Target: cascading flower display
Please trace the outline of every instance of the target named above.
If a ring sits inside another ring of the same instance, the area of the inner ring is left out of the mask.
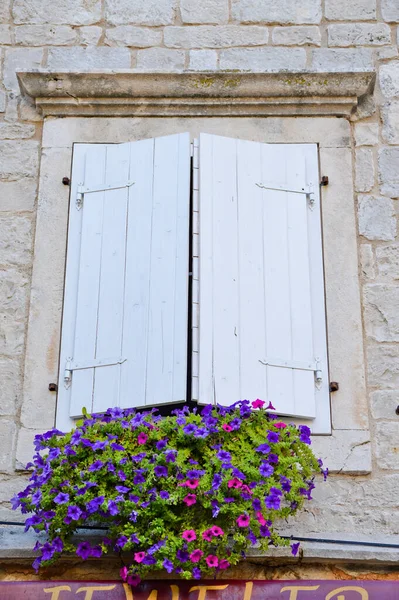
[[[171,416],[160,417],[155,409],[148,412],[138,412],[132,409],[111,408],[104,414],[85,415],[72,432],[65,434],[55,429],[35,438],[36,455],[26,468],[33,468],[29,486],[12,499],[13,508],[33,515],[26,519],[26,528],[48,534],[46,543],[37,542],[35,548],[39,553],[33,564],[35,569],[52,563],[64,553],[73,553],[85,560],[99,557],[110,552],[119,552],[124,565],[120,572],[122,579],[135,586],[151,571],[163,569],[187,579],[199,579],[226,569],[243,559],[248,549],[255,545],[264,552],[271,546],[289,545],[290,541],[279,536],[274,527],[275,522],[296,513],[311,496],[315,475],[321,471],[326,478],[327,472],[310,448],[310,431],[308,427],[284,423],[268,411],[272,406],[258,399],[251,403],[245,399],[228,407],[210,405],[190,411],[188,407],[174,411]],[[106,533],[100,542],[73,541],[77,529],[90,524],[106,526]],[[298,544],[292,544],[293,555],[298,553]]]

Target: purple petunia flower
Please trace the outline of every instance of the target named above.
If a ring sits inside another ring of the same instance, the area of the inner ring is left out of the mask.
[[[300,545],[300,543],[295,543],[291,544],[291,552],[293,556],[296,556],[298,553]]]
[[[69,500],[69,494],[61,492],[54,498],[54,502],[57,504],[64,504],[68,502]]]
[[[268,509],[279,510],[281,501],[280,497],[276,495],[272,494],[271,494],[265,498],[265,502],[266,506]]]
[[[103,497],[105,496],[100,496],[96,498],[95,498],[89,502],[88,503],[86,507],[87,512],[88,514],[92,514],[98,511],[98,510],[103,503],[105,498]]]
[[[98,441],[93,444],[92,449],[95,451],[99,450],[103,450],[108,444],[108,441]]]
[[[256,452],[259,452],[263,454],[266,454],[270,452],[271,448],[268,444],[265,443],[260,445],[256,448]]]
[[[157,450],[161,450],[165,448],[168,442],[168,439],[165,439],[158,441],[156,445]]]
[[[261,525],[260,528],[260,535],[263,537],[270,537],[271,535],[271,533],[269,529],[266,525]]]
[[[166,491],[162,491],[164,490],[160,491],[159,495],[161,499],[165,500],[169,499],[169,493]]]
[[[277,464],[279,461],[278,455],[274,453],[270,453],[272,454],[269,454],[268,459],[269,463],[272,463]]]
[[[89,542],[85,541],[79,544],[76,550],[76,554],[84,560],[86,560],[90,557],[92,552],[92,548]]]
[[[183,563],[187,562],[189,558],[189,556],[188,552],[179,549],[176,553],[176,556],[179,561]]]
[[[152,565],[156,563],[156,561],[155,557],[151,556],[152,555],[147,555],[142,561],[144,565]]]
[[[290,479],[285,476],[280,476],[280,481],[283,491],[288,492],[286,493],[290,492],[291,488],[291,483]]]
[[[32,495],[31,502],[34,506],[35,505],[39,504],[42,498],[42,494],[40,490],[38,490]]]
[[[254,498],[252,504],[254,510],[256,511],[260,511],[262,507],[261,502],[258,498]]]
[[[130,490],[130,488],[125,486],[115,486],[116,491],[117,491],[123,494],[129,492]]]
[[[267,438],[270,443],[278,443],[279,439],[279,433],[271,431],[269,431],[267,435]]]
[[[128,540],[128,539],[125,535],[121,535],[117,540],[115,544],[115,549],[123,549],[126,544],[127,544]]]
[[[212,510],[212,514],[213,518],[216,518],[218,515],[220,511],[220,508],[218,503],[216,499],[213,499],[211,502]]]
[[[231,462],[231,456],[229,452],[221,450],[220,449],[217,453],[217,457],[220,461],[224,462],[225,461]]]
[[[163,562],[163,566],[165,570],[169,573],[172,573],[174,569],[174,565],[173,564],[170,560],[166,559]]]
[[[247,537],[253,546],[255,546],[257,543],[257,538],[251,529],[250,529]]]
[[[274,472],[274,468],[270,465],[267,463],[262,463],[259,468],[259,473],[264,477],[270,477]]]
[[[191,423],[190,423],[184,427],[183,428],[183,432],[187,435],[191,435],[196,433],[197,431],[197,427],[195,424]]]
[[[115,442],[113,443],[111,443],[110,447],[115,451],[124,451],[125,449],[122,445]]]
[[[78,506],[74,505],[73,506],[69,506],[67,512],[67,517],[72,520],[77,521],[79,520],[82,514],[82,512],[80,508]]]
[[[114,516],[118,514],[119,513],[119,509],[116,502],[112,500],[108,502],[108,510],[111,516]]]
[[[225,503],[230,503],[235,502],[235,498],[233,497],[225,497],[224,500]]]
[[[200,568],[196,567],[194,567],[192,573],[192,577],[197,580],[201,579],[202,575]]]
[[[97,460],[88,467],[88,471],[93,472],[100,470],[103,466],[104,464],[101,460]]]
[[[215,491],[219,489],[222,483],[223,478],[222,477],[219,473],[216,473],[213,478],[211,489]]]
[[[165,459],[167,463],[174,463],[176,459],[176,455],[177,453],[175,450],[171,450],[165,453]]]
[[[159,465],[157,466],[156,466],[154,470],[154,474],[158,477],[167,477],[168,475],[168,471],[167,467]]]
[[[137,485],[145,483],[145,478],[141,473],[137,473],[134,478],[133,481],[134,484]]]

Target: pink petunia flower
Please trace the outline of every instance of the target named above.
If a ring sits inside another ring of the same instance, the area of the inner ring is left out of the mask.
[[[261,408],[264,406],[265,402],[259,399],[256,399],[256,400],[252,402],[252,406],[254,409]]]
[[[197,479],[190,479],[185,482],[186,487],[187,487],[191,489],[195,489],[197,488],[199,484],[199,480]]]
[[[183,500],[183,501],[188,507],[196,503],[196,495],[194,494],[188,494]]]
[[[248,527],[248,526],[250,522],[250,517],[247,515],[243,514],[239,516],[236,521],[238,526],[241,527]]]
[[[128,570],[126,566],[125,566],[120,569],[120,576],[123,581],[126,581],[128,574]]]
[[[254,492],[249,488],[250,487],[244,484],[241,488],[242,492],[245,492],[249,494],[251,494]]]
[[[127,579],[127,583],[132,586],[135,587],[139,585],[141,581],[141,579],[138,574],[134,574],[132,575],[128,575]]]
[[[233,488],[237,489],[242,487],[242,482],[236,477],[228,481],[228,488]]]
[[[283,429],[287,427],[287,425],[283,422],[275,422],[277,423],[273,423],[274,427],[278,428],[279,429]]]
[[[223,430],[227,432],[231,432],[233,430],[231,426],[228,424],[223,424],[222,427]]]
[[[144,560],[145,556],[145,552],[138,552],[134,554],[134,559],[137,563],[141,563]]]
[[[185,530],[182,534],[182,538],[189,542],[196,540],[197,538],[196,534],[194,530]]]
[[[216,537],[221,537],[224,535],[224,531],[218,526],[213,526],[211,529],[212,535]]]
[[[266,410],[276,410],[272,403],[269,400],[269,403],[267,407],[266,406]]]
[[[191,562],[194,563],[198,563],[201,559],[204,553],[200,549],[196,549],[191,553],[189,557]]]
[[[214,536],[213,537],[212,529],[207,529],[209,530],[205,530],[202,534],[202,538],[207,541],[210,542],[212,541]]]
[[[136,442],[140,445],[144,445],[147,441],[148,439],[148,435],[143,432],[139,433],[139,434]]]
[[[230,563],[226,559],[222,559],[219,563],[219,569],[226,569],[230,567]]]
[[[208,555],[205,560],[209,568],[215,568],[218,566],[219,562],[217,556],[213,555]]]
[[[258,522],[262,525],[266,525],[266,521],[261,511],[257,511],[256,514],[256,518]]]

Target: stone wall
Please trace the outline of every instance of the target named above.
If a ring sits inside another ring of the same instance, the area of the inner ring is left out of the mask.
[[[352,124],[358,213],[360,272],[363,294],[363,309],[369,405],[373,454],[372,474],[365,476],[333,475],[326,485],[320,485],[311,511],[304,514],[300,521],[303,532],[331,532],[361,533],[367,536],[399,534],[399,417],[394,413],[399,401],[399,244],[397,238],[397,220],[399,189],[399,63],[398,42],[399,0],[200,0],[92,0],[0,0],[0,15],[0,236],[0,519],[15,519],[7,500],[21,488],[23,474],[16,470],[15,452],[20,424],[27,317],[29,305],[41,132],[41,118],[29,100],[21,96],[14,70],[42,67],[80,70],[108,68],[174,71],[179,70],[320,71],[352,71],[376,68],[377,83],[373,101],[363,104]]]

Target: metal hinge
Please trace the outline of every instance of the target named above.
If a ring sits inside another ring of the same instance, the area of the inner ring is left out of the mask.
[[[76,206],[79,211],[83,204],[83,198],[84,194],[98,192],[107,191],[116,189],[120,189],[132,186],[135,182],[131,180],[126,181],[128,182],[118,182],[107,184],[100,184],[97,186],[87,187],[83,185],[79,185],[77,189],[76,202]]]
[[[262,189],[276,191],[281,191],[286,192],[306,195],[311,209],[314,207],[316,199],[315,194],[313,182],[303,187],[297,188],[292,187],[288,188],[286,186],[265,182],[267,183],[256,183],[257,186]]]
[[[290,361],[278,359],[271,358],[267,358],[263,360],[259,360],[260,363],[266,366],[270,366],[282,368],[289,368],[293,369],[309,371],[313,371],[315,375],[315,380],[319,385],[322,381],[322,371],[320,367],[320,363],[317,359],[314,361],[305,362],[297,361]]]
[[[73,362],[71,358],[67,360],[64,372],[64,384],[67,389],[70,385],[72,380],[72,372],[78,370],[82,370],[89,369],[97,367],[101,367],[117,365],[126,362],[127,358],[117,357],[119,358],[92,359],[93,360],[78,362]]]

